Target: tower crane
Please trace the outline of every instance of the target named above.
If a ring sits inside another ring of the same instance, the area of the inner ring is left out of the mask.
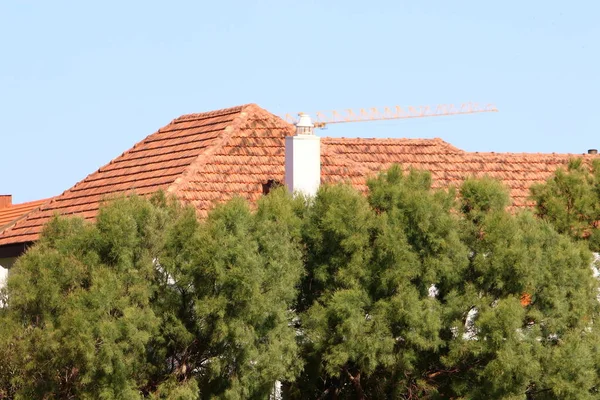
[[[445,116],[471,114],[489,112],[498,112],[498,110],[494,105],[490,104],[483,105],[478,103],[468,102],[459,105],[449,104],[442,104],[434,106],[413,106],[403,107],[399,106],[379,108],[365,108],[357,110],[350,109],[346,109],[342,111],[335,111],[315,112],[314,126],[318,128],[324,128],[329,124],[383,120],[408,119]],[[287,122],[295,124],[298,122],[299,118],[290,114],[286,114],[284,118]]]

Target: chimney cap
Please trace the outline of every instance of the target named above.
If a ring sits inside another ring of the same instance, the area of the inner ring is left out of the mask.
[[[299,113],[299,120],[296,124],[296,135],[313,135],[314,133],[314,125],[312,122],[310,115],[303,113]]]
[[[596,149],[590,149],[586,152],[589,154],[598,154],[598,150]]]

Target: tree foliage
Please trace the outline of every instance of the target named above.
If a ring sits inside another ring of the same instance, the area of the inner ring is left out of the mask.
[[[95,225],[79,219],[54,218],[44,230],[39,242],[17,261],[8,281],[8,306],[0,311],[0,398],[164,398],[266,398],[275,379],[293,378],[300,367],[296,355],[295,330],[289,325],[293,315],[290,311],[302,268],[298,242],[293,237],[299,223],[293,209],[294,204],[282,190],[259,203],[257,213],[251,213],[246,203],[237,200],[217,209],[205,223],[197,223],[194,211],[158,196],[149,201],[140,198],[120,199],[101,209]]]
[[[320,190],[306,218],[304,237],[307,251],[306,270],[299,302],[303,333],[302,350],[307,366],[290,391],[295,398],[537,398],[592,398],[596,396],[598,356],[596,349],[597,333],[593,323],[598,315],[597,286],[589,267],[590,254],[527,212],[513,215],[504,210],[508,199],[506,191],[496,181],[468,179],[460,188],[460,201],[456,203],[456,192],[432,190],[429,173],[414,171],[406,173],[395,167],[369,183],[368,199],[345,187],[327,187]],[[577,353],[577,361],[568,354],[572,352]]]
[[[598,397],[600,359],[598,329],[598,285],[590,270],[591,253],[529,212],[507,213],[508,193],[498,182],[488,179],[468,179],[457,189],[433,190],[429,173],[403,170],[396,166],[370,181],[367,197],[348,186],[323,186],[314,198],[291,197],[283,187],[262,198],[253,210],[239,198],[216,208],[205,221],[197,221],[194,211],[160,195],[149,200],[137,197],[117,199],[103,206],[94,224],[78,219],[55,218],[45,229],[39,242],[18,260],[8,279],[7,306],[0,309],[0,398],[180,398],[267,399],[276,380],[283,381],[286,398],[370,399],[463,398],[565,399]],[[548,202],[573,190],[537,189]],[[590,186],[581,193],[594,192],[594,179],[577,178]],[[572,175],[585,173],[575,165]]]
[[[531,188],[532,196],[536,203],[536,214],[553,225],[558,232],[567,234],[578,240],[585,239],[593,251],[600,252],[600,232],[597,228],[600,217],[600,160],[595,160],[589,165],[583,162],[581,158],[570,160],[566,169],[560,167],[545,183],[535,185]]]

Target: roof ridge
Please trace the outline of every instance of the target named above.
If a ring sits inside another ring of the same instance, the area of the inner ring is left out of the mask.
[[[20,203],[12,204],[6,208],[23,206],[29,205],[34,203],[38,203],[43,204],[48,201],[52,199],[54,197],[51,197],[47,198],[29,201]]]
[[[322,138],[327,140],[336,141],[334,140],[343,141],[353,140],[357,141],[361,140],[370,141],[412,141],[416,142],[420,141],[427,142],[433,142],[433,141],[437,142],[441,141],[443,143],[448,143],[438,138],[418,138],[396,137],[335,137],[323,136]]]
[[[238,113],[250,106],[257,105],[253,103],[248,103],[242,105],[226,108],[197,113],[184,114],[179,117],[172,120],[171,123],[178,123],[193,120],[209,118],[222,115],[233,114]]]
[[[362,137],[351,138],[341,137],[322,137],[323,141],[332,143],[355,142],[373,142],[373,144],[407,144],[412,143],[422,145],[426,143],[432,146],[439,146],[456,153],[469,153],[461,149],[440,138],[389,138],[391,137],[384,138],[372,137],[368,138]]]
[[[483,151],[470,151],[465,154],[471,154],[482,155],[486,156],[489,155],[512,156],[534,156],[553,157],[558,156],[581,157],[585,158],[594,159],[598,158],[598,155],[594,154],[582,153],[561,153],[553,152],[549,153],[539,152],[505,152]]]
[[[451,149],[459,153],[467,153],[465,150],[461,149],[442,139],[438,137],[434,138],[432,140],[449,149]]]
[[[212,155],[225,146],[235,132],[239,131],[241,126],[247,120],[250,113],[248,109],[258,107],[254,104],[249,104],[233,108],[226,110],[232,110],[239,107],[239,113],[228,126],[224,129],[220,140],[209,148],[199,154],[185,169],[166,189],[166,193],[171,193],[176,195],[180,188],[188,182],[190,177],[207,163],[207,162]]]

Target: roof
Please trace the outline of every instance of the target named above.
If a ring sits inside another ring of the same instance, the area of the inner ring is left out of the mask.
[[[283,180],[284,137],[294,132],[294,127],[257,106],[253,104],[204,113],[184,115],[149,136],[63,193],[0,234],[0,245],[36,241],[44,224],[55,214],[80,216],[89,220],[94,219],[103,200],[115,195],[136,193],[144,195],[163,190],[195,206],[200,217],[204,217],[216,201],[223,201],[240,194],[252,202],[262,195],[262,184],[270,179]]]
[[[31,211],[37,208],[51,199],[43,199],[34,201],[17,204],[10,205],[6,207],[0,208],[0,230],[5,229],[12,225],[18,220],[23,217]]]
[[[0,233],[0,245],[31,242],[37,240],[42,227],[54,214],[77,215],[89,220],[95,219],[102,200],[121,193],[149,194],[161,190],[173,194],[182,201],[193,205],[200,217],[205,217],[214,204],[239,195],[253,202],[263,195],[263,185],[270,180],[284,182],[284,138],[294,133],[294,126],[254,104],[203,113],[185,115],[174,120],[78,183]],[[510,188],[514,207],[528,206],[528,188],[533,183],[542,182],[572,157],[583,155],[553,154],[477,153],[465,152],[439,139],[402,139],[322,138],[322,183],[347,182],[364,191],[367,178],[395,163],[431,171],[435,187],[441,187],[460,182],[469,176],[488,175],[500,179]]]
[[[455,147],[440,139],[373,139],[323,138],[330,151],[353,162],[355,166],[349,167],[354,170],[362,169],[360,179],[352,181],[353,185],[366,190],[364,176],[374,175],[395,163],[400,164],[407,168],[412,167],[430,172],[433,180],[433,186],[437,188],[460,184],[466,177],[479,177],[488,176],[502,181],[509,189],[513,207],[519,208],[531,206],[535,203],[529,199],[529,189],[533,184],[543,182],[553,174],[558,167],[566,165],[570,159],[577,157],[587,159],[598,158],[598,155],[579,154],[466,152]]]

